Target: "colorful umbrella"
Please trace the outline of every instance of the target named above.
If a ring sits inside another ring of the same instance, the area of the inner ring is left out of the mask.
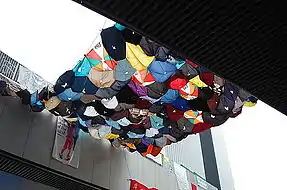
[[[192,124],[196,124],[204,122],[203,121],[202,116],[202,112],[198,111],[189,110],[184,113],[184,117],[188,119],[190,123],[191,122]]]
[[[91,64],[94,70],[95,69],[101,71],[109,70],[113,70],[117,64],[117,60],[116,62],[112,57],[109,56],[107,52],[103,46],[101,42],[99,42],[95,47],[90,50],[90,51],[86,56],[86,57]]]
[[[136,71],[132,77],[131,80],[143,86],[146,86],[151,84],[155,82],[155,80],[151,73],[146,69],[144,69],[142,70]]]

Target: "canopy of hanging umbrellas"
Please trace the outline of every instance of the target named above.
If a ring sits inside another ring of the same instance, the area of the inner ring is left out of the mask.
[[[27,90],[22,90],[16,93],[22,98],[22,103],[30,106],[34,112],[40,112],[45,109],[57,116],[63,117],[68,123],[98,139],[109,139],[113,146],[117,147],[122,146],[127,147],[130,152],[138,151],[144,156],[148,154],[155,156],[160,152],[163,147],[180,141],[190,135],[198,133],[222,124],[230,118],[234,118],[241,113],[243,106],[254,106],[258,99],[234,84],[216,75],[204,68],[180,56],[176,53],[129,29],[119,24],[110,27],[102,30],[98,40],[89,51],[77,64],[72,70],[68,70],[59,77],[52,89],[48,87],[30,94]]]

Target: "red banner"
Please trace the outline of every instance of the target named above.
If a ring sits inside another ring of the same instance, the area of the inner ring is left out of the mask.
[[[197,190],[197,186],[195,184],[191,184],[192,188],[192,190]]]
[[[130,189],[131,190],[159,190],[155,188],[149,188],[140,183],[135,180],[131,180]]]

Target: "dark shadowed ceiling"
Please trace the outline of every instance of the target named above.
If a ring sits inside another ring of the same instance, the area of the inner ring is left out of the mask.
[[[225,0],[219,1],[185,0],[117,0],[73,0],[101,14],[133,29],[170,48],[179,52],[193,61],[209,69],[219,75],[235,83],[255,95],[261,100],[285,114],[287,114],[287,72],[285,75],[287,64],[287,15],[287,4],[280,1],[265,1],[261,0],[245,1],[236,0],[230,1]]]

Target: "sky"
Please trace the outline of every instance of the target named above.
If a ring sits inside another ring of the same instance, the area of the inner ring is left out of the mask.
[[[105,23],[105,18],[69,0],[0,0],[0,49],[18,61],[50,82],[55,82],[58,77],[65,71],[72,68],[76,63],[87,51]],[[285,189],[285,177],[287,169],[287,155],[286,150],[287,140],[286,136],[287,132],[287,117],[260,101],[254,108],[245,108],[240,116],[234,119],[229,119],[225,124],[221,126],[226,144],[233,175],[236,190],[266,190]],[[114,22],[107,21],[105,28]]]

